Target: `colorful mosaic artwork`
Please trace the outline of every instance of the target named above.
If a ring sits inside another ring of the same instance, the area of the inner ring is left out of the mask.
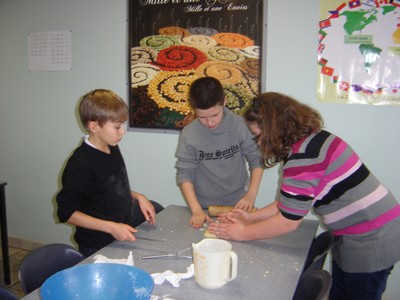
[[[208,76],[215,77],[221,81],[227,98],[227,107],[236,113],[243,114],[259,91],[260,81],[261,48],[252,38],[241,33],[218,30],[207,26],[165,26],[159,28],[155,34],[142,36],[136,45],[132,45],[130,49],[130,68],[131,124],[137,124],[142,127],[154,127],[180,129],[193,119],[193,114],[188,103],[188,93],[191,83],[198,78]]]

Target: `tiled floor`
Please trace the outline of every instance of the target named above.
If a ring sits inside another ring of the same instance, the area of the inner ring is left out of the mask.
[[[9,247],[10,266],[11,274],[11,283],[7,286],[17,297],[21,298],[25,295],[19,283],[18,275],[18,271],[19,265],[21,261],[29,251],[28,250],[20,249],[22,248]],[[0,282],[3,286],[4,284],[4,279],[3,264],[1,246],[0,248]]]

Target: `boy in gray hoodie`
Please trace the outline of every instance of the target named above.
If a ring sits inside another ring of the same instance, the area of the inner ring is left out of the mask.
[[[218,80],[212,77],[203,77],[194,81],[190,88],[189,95],[189,102],[197,118],[184,128],[180,135],[176,155],[177,183],[180,187],[183,195],[193,213],[189,224],[195,227],[201,227],[205,221],[210,221],[210,217],[203,211],[212,205],[228,205],[250,211],[254,205],[263,173],[258,146],[253,136],[242,117],[232,112],[225,107],[226,101],[222,85]],[[247,167],[247,163],[250,171],[250,176]]]

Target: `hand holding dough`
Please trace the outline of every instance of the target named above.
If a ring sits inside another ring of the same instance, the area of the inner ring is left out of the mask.
[[[236,207],[233,206],[209,206],[208,209],[208,213],[210,217],[216,217],[220,215],[220,214],[227,213],[231,211]],[[251,211],[251,212],[255,212],[257,209],[258,208],[253,207]]]

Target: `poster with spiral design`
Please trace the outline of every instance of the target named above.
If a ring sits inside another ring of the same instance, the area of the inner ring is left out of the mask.
[[[129,124],[131,128],[168,129],[179,130],[192,121],[195,117],[188,103],[188,93],[191,83],[198,78],[208,76],[217,78],[223,85],[227,101],[227,107],[241,116],[260,90],[263,28],[263,0],[129,0],[129,95],[130,117]]]

